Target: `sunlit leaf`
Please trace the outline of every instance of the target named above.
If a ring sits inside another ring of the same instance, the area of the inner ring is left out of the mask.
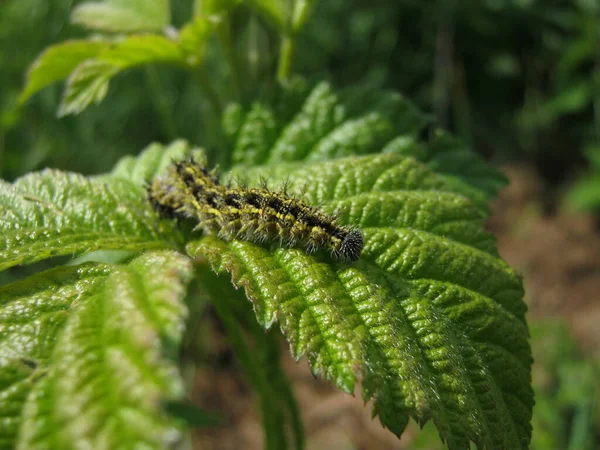
[[[86,2],[79,5],[73,10],[71,19],[73,23],[81,24],[88,28],[101,31],[114,32],[159,31],[170,24],[170,2],[166,0],[107,0],[100,2]]]
[[[177,245],[178,234],[172,224],[157,221],[155,214],[147,204],[142,186],[122,179],[87,179],[80,175],[49,170],[38,173],[33,173],[20,178],[13,184],[0,182],[0,270],[19,264],[29,264],[52,256],[80,254],[100,249],[113,249],[139,251],[145,249],[173,247]]]
[[[26,84],[21,94],[20,100],[23,102],[40,90],[53,83],[67,78],[72,71],[85,60],[95,56],[104,49],[108,47],[111,43],[100,41],[83,40],[79,41],[68,41],[49,47],[38,57],[30,67],[27,75]]]
[[[142,36],[131,36],[98,54],[96,58],[87,60],[78,66],[70,75],[67,84],[59,110],[59,115],[77,114],[93,103],[98,103],[103,100],[107,93],[110,79],[124,70],[147,64],[162,64],[185,65],[185,54],[177,43],[165,37],[152,35],[144,35]]]
[[[25,280],[0,288],[0,313],[4,326],[0,335],[0,408],[6,416],[6,427],[0,427],[0,442],[11,448],[34,449],[75,449],[84,446],[91,448],[135,448],[162,449],[182,440],[182,424],[168,416],[163,406],[182,399],[183,387],[174,361],[183,329],[186,310],[182,300],[192,272],[189,260],[176,252],[156,252],[142,255],[127,265],[90,264],[54,269]]]

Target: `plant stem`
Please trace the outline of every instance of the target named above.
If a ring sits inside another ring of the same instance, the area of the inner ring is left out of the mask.
[[[280,83],[286,84],[289,80],[291,73],[292,60],[295,52],[296,42],[295,35],[288,35],[283,36],[280,47],[280,51],[278,64],[277,77]]]
[[[237,296],[235,292],[223,286],[224,277],[220,278],[211,273],[210,267],[204,263],[198,263],[197,270],[199,281],[209,295],[219,318],[227,334],[228,339],[245,371],[249,381],[257,391],[259,403],[261,407],[265,432],[265,449],[270,450],[288,448],[285,430],[285,422],[282,417],[283,413],[281,406],[273,388],[272,380],[268,380],[266,368],[261,362],[259,356],[262,351],[253,349],[248,345],[247,338],[245,334],[248,330],[244,321],[237,317],[238,313],[235,302],[232,296],[245,300],[242,296]]]
[[[313,0],[296,0],[293,5],[292,10],[292,30],[296,33],[303,27],[309,15],[315,1]]]

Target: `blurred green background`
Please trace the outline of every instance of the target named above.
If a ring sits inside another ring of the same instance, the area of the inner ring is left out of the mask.
[[[339,86],[363,82],[400,91],[434,116],[438,124],[465,138],[475,150],[506,169],[513,183],[496,206],[491,228],[498,236],[501,255],[525,275],[535,356],[534,381],[537,393],[532,448],[600,449],[599,377],[600,319],[600,270],[597,214],[600,210],[600,2],[596,0],[441,0],[319,0],[299,40],[294,70],[311,80],[329,79]],[[209,149],[219,144],[217,126],[201,90],[188,75],[168,68],[148,67],[115,78],[105,101],[76,116],[56,118],[62,90],[59,84],[46,89],[21,106],[17,102],[28,66],[48,44],[88,35],[69,22],[70,11],[78,2],[70,0],[1,0],[0,5],[0,177],[11,180],[26,172],[50,166],[90,174],[108,171],[120,156],[136,153],[151,142],[183,138]],[[397,448],[440,448],[435,433],[426,431],[410,441],[399,443]],[[174,0],[172,14],[175,26],[189,18],[192,1]],[[270,58],[269,35],[258,35],[257,49],[264,48],[263,58]],[[224,69],[216,58],[208,66],[217,79]]]

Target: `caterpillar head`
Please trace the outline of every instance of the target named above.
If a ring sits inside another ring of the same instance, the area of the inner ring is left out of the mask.
[[[358,260],[362,251],[364,243],[362,233],[357,229],[353,229],[347,233],[340,244],[337,254],[339,258],[352,262]]]

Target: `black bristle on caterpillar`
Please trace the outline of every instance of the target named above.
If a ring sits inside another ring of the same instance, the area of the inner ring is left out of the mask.
[[[206,233],[215,234],[220,238],[228,241],[238,239],[261,243],[272,241],[290,247],[303,245],[309,253],[321,249],[330,249],[335,258],[348,261],[356,261],[360,256],[363,246],[363,238],[360,230],[338,224],[335,217],[324,213],[319,209],[287,194],[287,184],[282,192],[269,190],[266,181],[261,179],[260,188],[233,187],[221,185],[214,170],[210,171],[202,165],[192,159],[173,162],[166,174],[153,180],[146,187],[148,201],[162,218],[193,219],[199,222],[195,229],[203,229]]]

